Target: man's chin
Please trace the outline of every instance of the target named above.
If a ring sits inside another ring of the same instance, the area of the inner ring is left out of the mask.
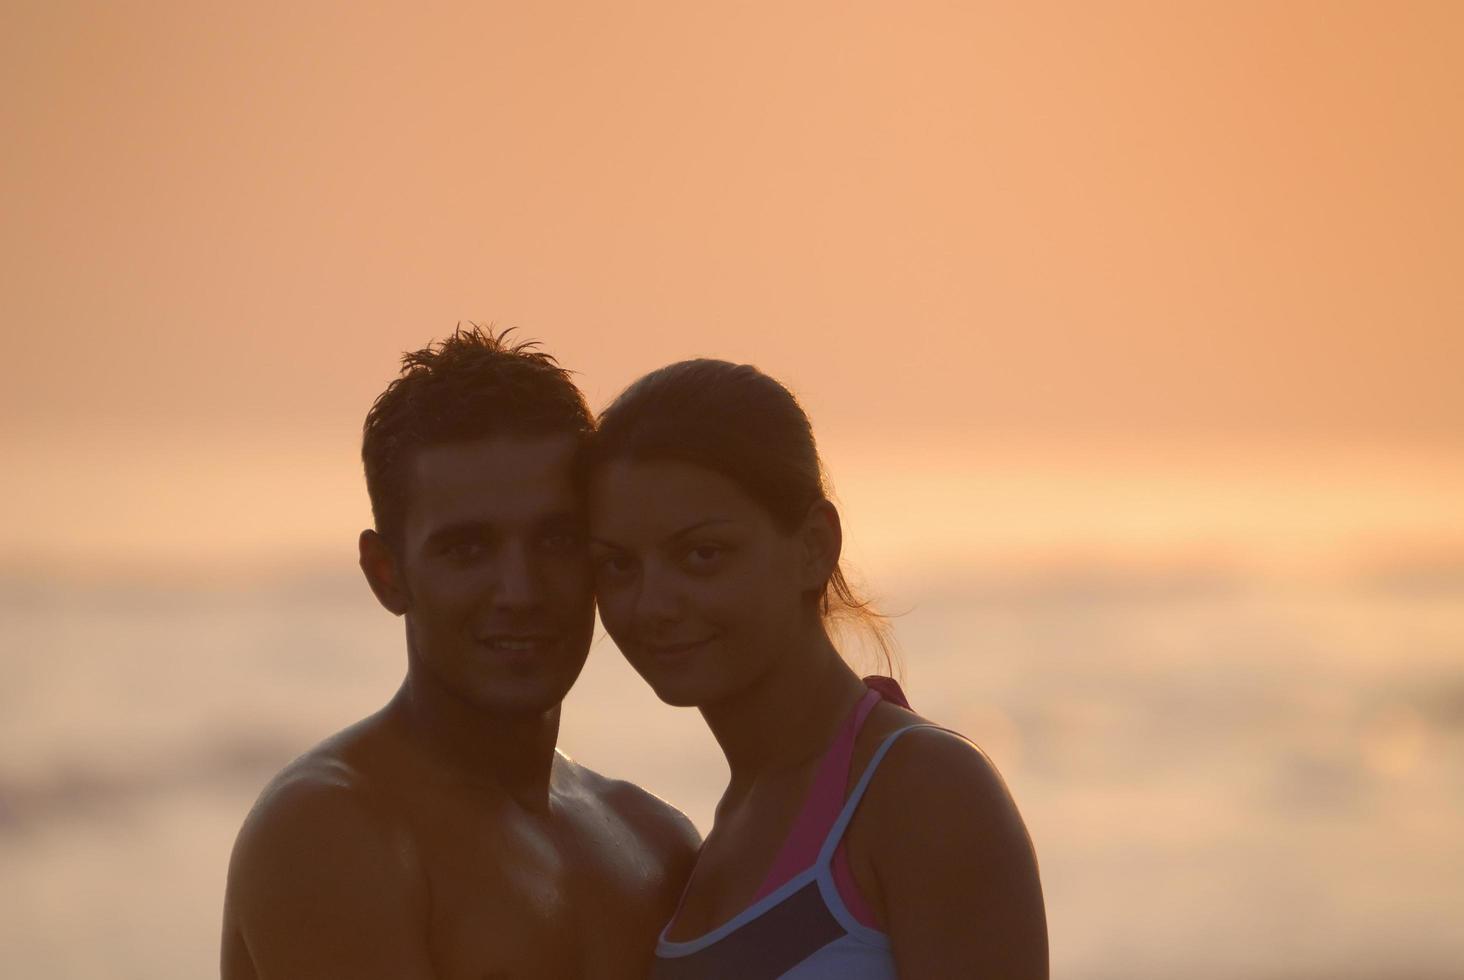
[[[558,708],[567,694],[571,685],[549,682],[545,679],[512,678],[501,682],[479,685],[469,694],[467,699],[473,707],[490,715],[541,715]]]
[[[438,696],[486,715],[541,715],[554,709],[562,702],[579,675],[583,662],[567,662],[561,658],[547,659],[506,658],[493,661],[459,661],[444,669],[429,661],[415,661],[409,664],[409,672],[423,691],[436,691]]]

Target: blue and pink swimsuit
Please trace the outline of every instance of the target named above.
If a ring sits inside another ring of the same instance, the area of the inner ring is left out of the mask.
[[[822,759],[808,795],[772,867],[749,906],[722,925],[692,940],[669,941],[670,923],[662,932],[656,949],[652,980],[894,980],[896,973],[888,936],[877,928],[872,910],[860,891],[850,869],[843,836],[878,767],[893,743],[908,731],[936,726],[914,725],[892,732],[879,746],[849,796],[845,799],[856,737],[875,705],[882,699],[909,707],[897,683],[886,677],[865,678],[870,690],[854,709]]]

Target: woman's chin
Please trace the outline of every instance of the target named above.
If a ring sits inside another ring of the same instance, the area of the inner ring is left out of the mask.
[[[650,677],[643,673],[641,674],[656,695],[663,703],[676,707],[697,707],[711,700],[702,685],[697,684],[689,677]]]
[[[697,698],[689,696],[680,696],[662,693],[658,691],[658,696],[662,702],[670,706],[680,708],[695,708],[700,706],[703,702]]]
[[[633,655],[626,659],[662,702],[677,707],[697,707],[717,699],[721,685],[717,684],[715,655],[718,645],[714,638],[700,643],[661,649],[636,649]]]

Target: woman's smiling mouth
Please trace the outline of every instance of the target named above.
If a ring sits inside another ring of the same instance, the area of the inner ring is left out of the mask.
[[[646,654],[659,663],[667,664],[676,662],[703,648],[715,639],[714,635],[698,639],[675,642],[646,642],[642,644],[642,648]]]

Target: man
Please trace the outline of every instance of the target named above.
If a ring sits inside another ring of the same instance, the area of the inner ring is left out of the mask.
[[[225,904],[222,964],[223,980],[483,980],[487,978],[638,978],[646,976],[658,929],[670,918],[699,840],[679,812],[633,785],[603,778],[555,751],[560,703],[584,665],[595,617],[574,464],[594,425],[582,396],[552,357],[474,327],[405,357],[402,373],[373,404],[364,428],[363,457],[376,527],[359,535],[360,565],[380,604],[405,620],[408,673],[387,707],[328,739],[280,772],[245,820],[232,855]]]

